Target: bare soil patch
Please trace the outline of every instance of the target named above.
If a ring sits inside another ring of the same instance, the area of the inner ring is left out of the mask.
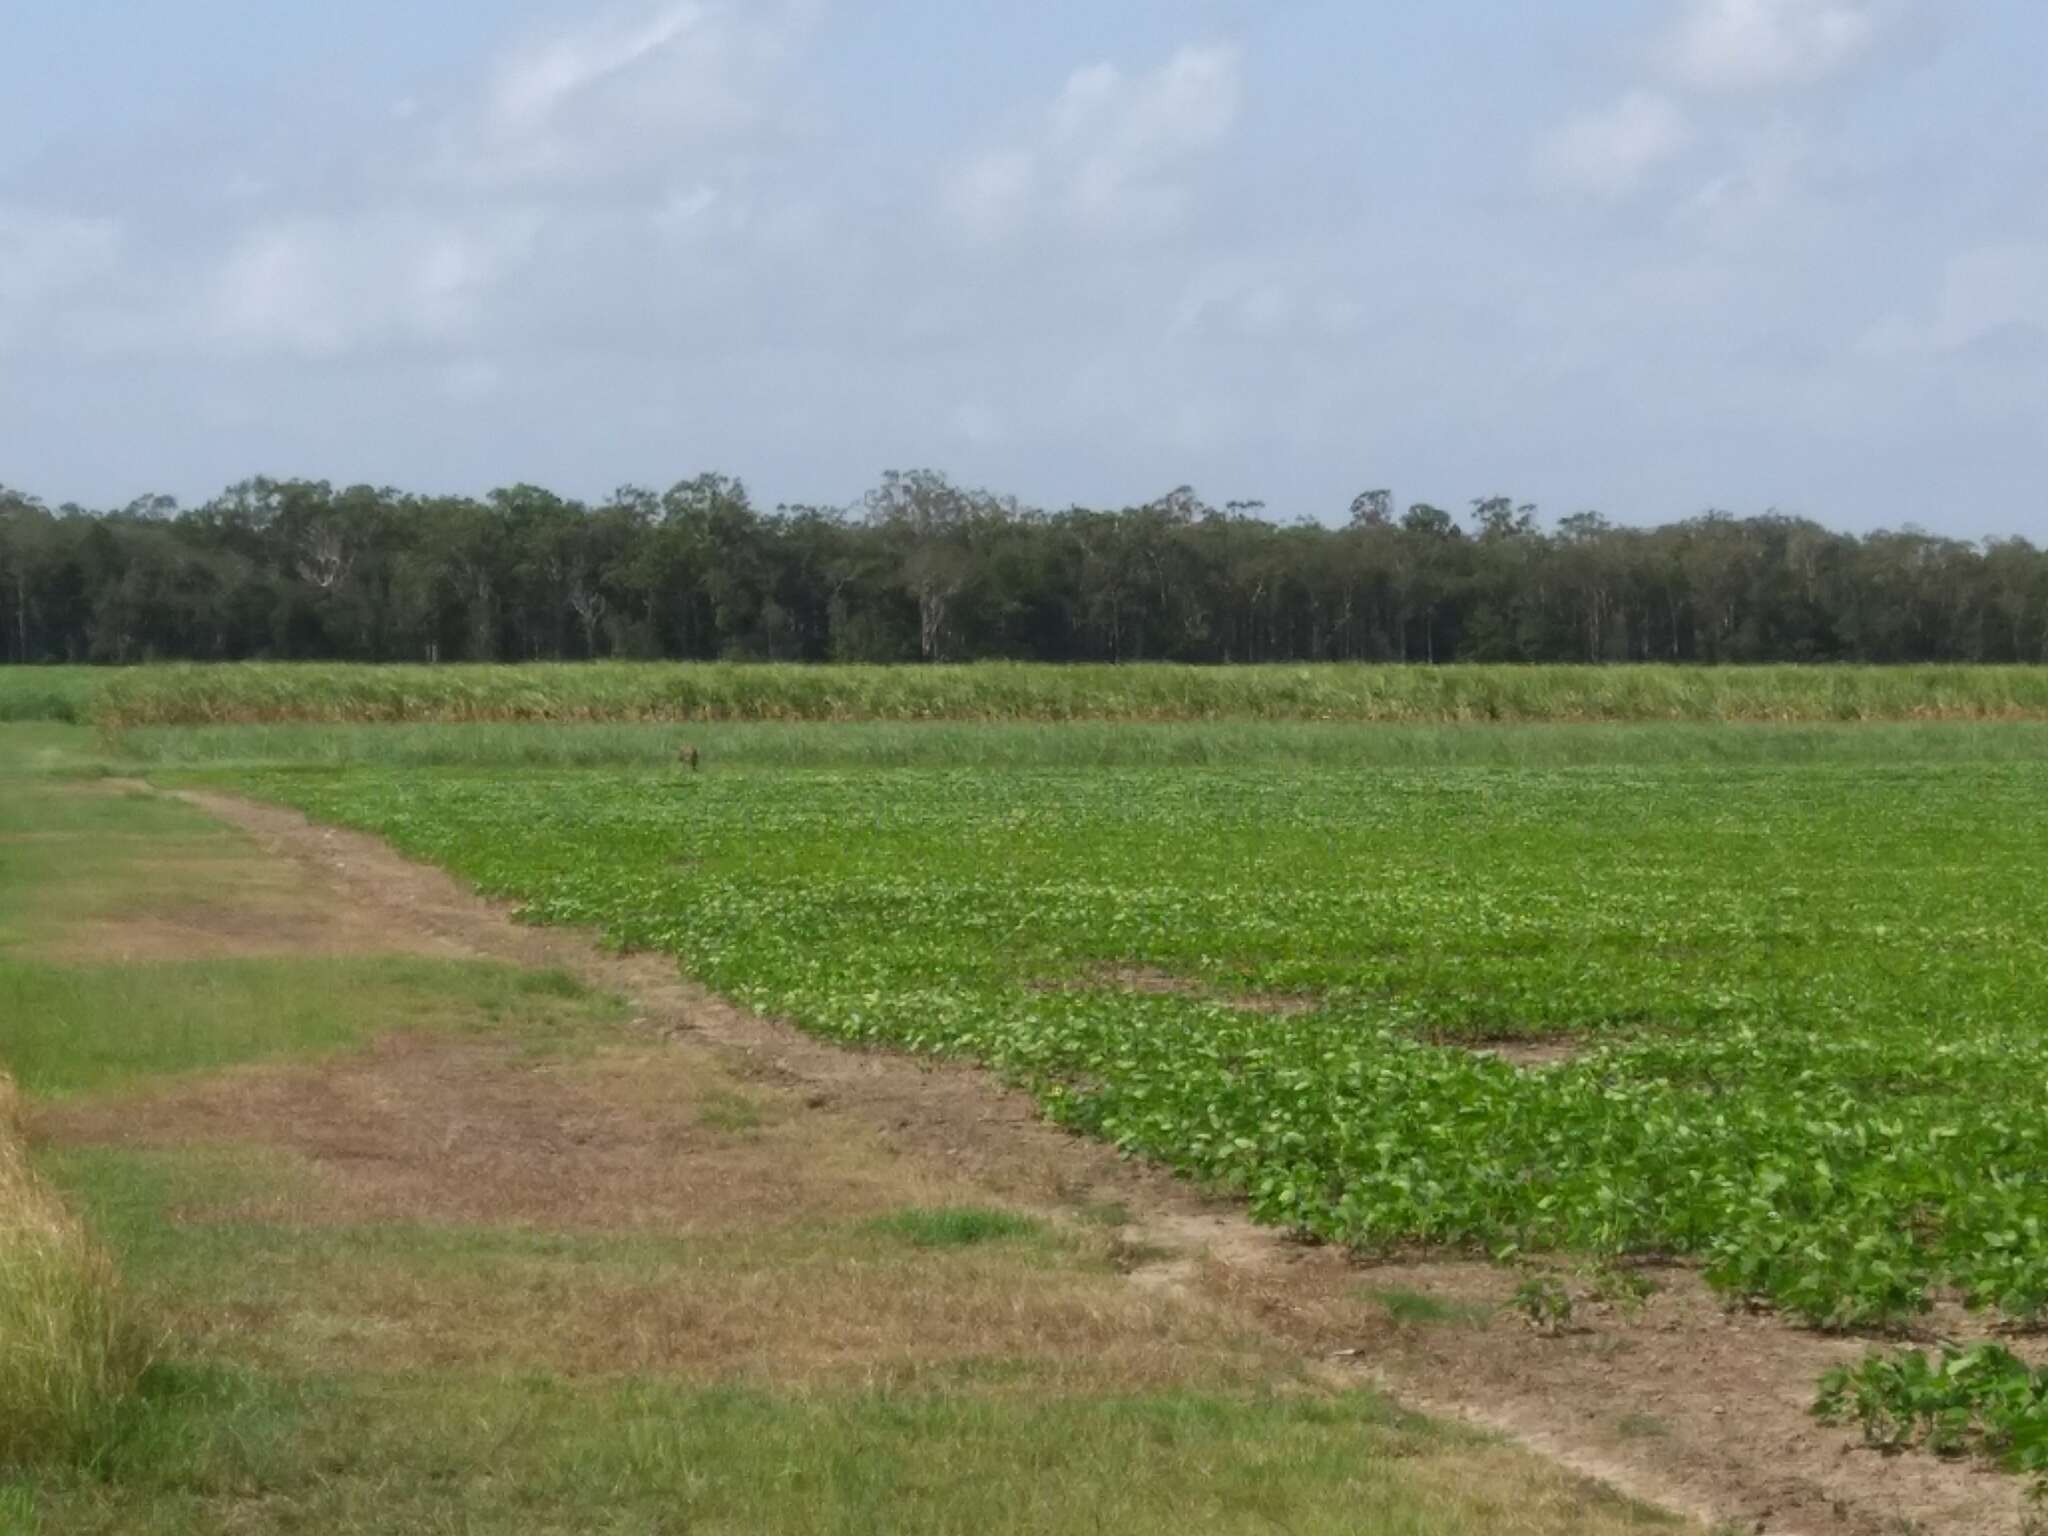
[[[1483,1032],[1462,1032],[1444,1029],[1424,1030],[1419,1037],[1426,1043],[1445,1050],[1461,1050],[1475,1056],[1493,1059],[1524,1070],[1533,1070],[1574,1061],[1596,1049],[1596,1042],[1572,1034],[1544,1033],[1515,1033],[1512,1029]]]
[[[1367,1373],[1419,1409],[1501,1429],[1589,1474],[1625,1485],[1640,1471],[1667,1490],[1666,1503],[1702,1511],[1743,1531],[2013,1533],[2026,1530],[2027,1506],[2019,1480],[1921,1455],[1888,1457],[1863,1449],[1853,1433],[1819,1425],[1809,1413],[1820,1373],[1869,1351],[1871,1341],[1826,1336],[1726,1305],[1688,1268],[1654,1271],[1658,1291],[1639,1307],[1602,1302],[1584,1277],[1563,1277],[1574,1296],[1573,1325],[1553,1336],[1538,1333],[1509,1306],[1519,1275],[1484,1262],[1418,1259],[1371,1266],[1309,1262],[1286,1267],[1210,1266],[1199,1281],[1207,1293],[1266,1316],[1276,1331]],[[1460,1302],[1484,1323],[1403,1324],[1361,1290],[1362,1284]]]
[[[1524,1070],[1532,1070],[1571,1062],[1586,1054],[1590,1048],[1582,1042],[1566,1037],[1549,1038],[1506,1039],[1469,1043],[1464,1047],[1476,1055],[1492,1058]]]
[[[1039,989],[1049,992],[1071,991],[1086,992],[1110,991],[1153,996],[1174,996],[1221,1003],[1237,1010],[1282,1017],[1313,1012],[1320,1004],[1318,999],[1308,995],[1271,992],[1222,992],[1199,981],[1150,966],[1106,965],[1091,968],[1078,979],[1045,981]]]
[[[1395,1322],[1369,1288],[1406,1288],[1495,1312],[1517,1284],[1514,1273],[1483,1263],[1421,1260],[1372,1266],[1249,1224],[1237,1206],[1045,1124],[1029,1099],[968,1068],[836,1047],[735,1007],[680,978],[667,956],[612,956],[581,934],[523,927],[440,871],[411,864],[371,837],[313,825],[295,812],[208,793],[186,797],[296,862],[350,905],[376,910],[380,923],[477,955],[558,968],[633,999],[651,1032],[718,1063],[791,1114],[811,1116],[937,1185],[955,1181],[1046,1212],[1117,1202],[1131,1217],[1113,1236],[1132,1255],[1127,1289],[1140,1299],[1228,1322],[1254,1321],[1273,1338],[1323,1361],[1335,1379],[1370,1379],[1416,1408],[1495,1429],[1632,1494],[1742,1531],[1887,1536],[1909,1529],[1972,1536],[2021,1531],[2025,1506],[2019,1481],[1917,1455],[1887,1459],[1862,1450],[1851,1432],[1818,1427],[1807,1413],[1819,1371],[1867,1347],[1726,1309],[1686,1270],[1660,1272],[1661,1289],[1639,1312],[1581,1299],[1572,1332],[1544,1338],[1504,1314],[1483,1326]],[[717,1194],[710,1168],[661,1170],[656,1162],[690,1163],[691,1128],[658,1112],[660,1072],[642,1057],[618,1065],[643,1082],[656,1110],[602,1094],[605,1151],[575,1139],[596,1114],[566,1080],[547,1083],[545,1108],[489,1064],[456,1056],[439,1061],[319,1069],[325,1088],[284,1074],[241,1074],[255,1108],[236,1108],[235,1093],[173,1110],[152,1128],[146,1106],[131,1106],[134,1136],[185,1134],[196,1115],[254,1116],[304,1153],[345,1169],[366,1113],[383,1129],[340,1182],[349,1199],[555,1218],[585,1197],[612,1202],[606,1218],[631,1223],[614,1188],[624,1160],[661,1220],[742,1215]],[[573,1196],[511,1165],[527,1146]],[[123,1133],[73,1120],[49,1128],[66,1135]],[[490,1108],[452,1117],[451,1094]],[[385,1049],[398,1062],[418,1047],[395,1041]],[[480,1121],[503,1115],[504,1137]]]

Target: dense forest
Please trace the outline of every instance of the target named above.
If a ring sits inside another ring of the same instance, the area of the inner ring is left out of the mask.
[[[2018,538],[1978,544],[1912,530],[1849,536],[1794,517],[1708,514],[1660,528],[1623,527],[1583,512],[1544,527],[1534,508],[1503,497],[1476,502],[1464,517],[1375,490],[1358,497],[1341,523],[1275,523],[1256,502],[1211,507],[1185,488],[1141,507],[1041,511],[919,471],[889,474],[854,507],[755,507],[741,481],[707,474],[660,493],[631,486],[592,506],[522,484],[476,501],[305,481],[250,480],[189,511],[156,496],[112,512],[58,507],[0,488],[0,656],[9,662],[211,659],[504,660],[606,656],[812,660],[1545,661],[2048,661],[2048,553]]]

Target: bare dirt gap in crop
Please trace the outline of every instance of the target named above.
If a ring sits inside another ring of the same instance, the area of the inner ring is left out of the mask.
[[[1585,1055],[1589,1047],[1578,1041],[1567,1037],[1506,1039],[1468,1045],[1468,1049],[1475,1055],[1492,1058],[1524,1070],[1535,1070],[1545,1067],[1570,1063]]]
[[[832,1046],[733,1006],[682,979],[667,956],[609,954],[580,933],[524,927],[441,871],[409,863],[374,838],[312,824],[295,812],[215,794],[185,797],[315,875],[350,906],[376,912],[379,925],[470,954],[570,970],[591,984],[629,997],[651,1031],[689,1049],[710,1047],[722,1063],[813,1114],[865,1129],[891,1154],[1047,1212],[1120,1204],[1132,1286],[1185,1307],[1259,1324],[1270,1336],[1324,1362],[1332,1377],[1380,1384],[1414,1408],[1496,1430],[1636,1496],[1743,1531],[1873,1536],[1913,1529],[1967,1536],[2020,1531],[2025,1507],[2018,1481],[1918,1455],[1885,1459],[1861,1449],[1852,1433],[1817,1426],[1807,1412],[1820,1371],[1865,1349],[1724,1308],[1689,1271],[1667,1269],[1641,1312],[1615,1310],[1581,1294],[1571,1330],[1544,1338],[1501,1311],[1516,1277],[1489,1264],[1431,1259],[1372,1265],[1253,1226],[1236,1207],[1044,1123],[1030,1100],[972,1069]],[[506,1104],[508,1146],[560,1161],[581,1193],[612,1169],[600,1159],[577,1173],[559,1108],[548,1125],[525,1125],[519,1104]],[[553,1199],[480,1151],[486,1197],[551,1215]],[[665,1149],[659,1126],[640,1125],[624,1138],[653,1189],[686,1176],[645,1167],[670,1154],[687,1161],[687,1136]],[[1405,1290],[1458,1305],[1456,1322],[1400,1322],[1378,1297]],[[312,1117],[306,1135],[348,1135],[353,1073],[372,1072],[361,1064],[320,1072],[350,1109]],[[400,1132],[411,1110],[398,1098],[385,1107],[396,1147],[447,1134],[432,1123]],[[264,1089],[278,1112],[306,1113],[313,1084],[275,1081]],[[141,1115],[132,1134],[172,1133]],[[473,1070],[452,1059],[434,1070]]]
[[[1077,979],[1046,980],[1038,984],[1043,992],[1116,992],[1144,996],[1173,996],[1215,1002],[1241,1011],[1286,1017],[1312,1012],[1321,1005],[1317,998],[1304,994],[1258,991],[1221,991],[1197,980],[1152,966],[1119,964],[1092,966]]]

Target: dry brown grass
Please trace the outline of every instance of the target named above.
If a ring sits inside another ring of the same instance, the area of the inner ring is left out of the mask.
[[[1119,1390],[1270,1374],[1281,1354],[1124,1279],[1114,1232],[1054,1218],[1018,1239],[934,1252],[892,1238],[874,1219],[901,1210],[985,1203],[987,1189],[921,1158],[903,1156],[800,1094],[731,1077],[712,1052],[683,1046],[617,1047],[569,1060],[531,1059],[501,1045],[419,1036],[388,1038],[366,1053],[321,1063],[239,1069],[136,1096],[51,1106],[40,1125],[59,1145],[171,1156],[241,1154],[264,1178],[218,1180],[218,1200],[186,1201],[167,1214],[179,1223],[292,1235],[175,1309],[179,1332],[264,1359],[278,1352],[379,1369],[532,1366],[576,1377],[642,1371],[703,1381],[868,1382],[1012,1361],[1028,1379]]]
[[[894,1251],[845,1228],[725,1239],[658,1252],[600,1243],[580,1249],[520,1248],[480,1235],[472,1245],[388,1233],[374,1242],[308,1240],[293,1252],[269,1251],[264,1270],[227,1282],[228,1296],[193,1297],[180,1329],[220,1354],[259,1363],[386,1371],[543,1371],[568,1379],[653,1376],[676,1382],[816,1389],[978,1378],[984,1372],[1040,1390],[1119,1392],[1261,1384],[1294,1374],[1281,1352],[1074,1259],[1006,1248],[958,1253]]]
[[[379,1222],[586,1232],[701,1234],[855,1220],[909,1203],[942,1204],[968,1196],[974,1187],[928,1165],[901,1160],[871,1138],[849,1136],[844,1121],[793,1094],[731,1079],[709,1054],[668,1045],[599,1047],[586,1056],[538,1057],[500,1041],[423,1034],[386,1035],[362,1053],[319,1062],[250,1066],[113,1098],[82,1099],[48,1106],[38,1120],[44,1134],[59,1144],[132,1148],[257,1147],[283,1153],[315,1176],[275,1217],[314,1227]]]
[[[0,1466],[76,1454],[87,1448],[139,1374],[143,1361],[138,1335],[128,1316],[111,1261],[29,1164],[17,1095],[12,1080],[0,1072]]]
[[[97,880],[48,883],[32,954],[59,962],[134,963],[250,958],[414,954],[446,957],[459,951],[371,909],[338,906],[294,865],[262,857],[242,843],[223,840],[158,851],[128,863],[118,889]]]

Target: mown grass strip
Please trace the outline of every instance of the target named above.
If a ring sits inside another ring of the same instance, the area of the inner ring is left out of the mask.
[[[544,1372],[319,1377],[302,1381],[194,1368],[159,1370],[103,1478],[44,1481],[36,1492],[44,1532],[142,1528],[173,1534],[236,1528],[502,1533],[691,1531],[836,1536],[1116,1532],[1225,1536],[1284,1530],[1310,1536],[1487,1536],[1509,1529],[1535,1536],[1609,1536],[1675,1528],[1677,1522],[1562,1473],[1537,1474],[1515,1453],[1401,1414],[1369,1394],[1155,1392],[1122,1396],[1032,1397],[1000,1392],[894,1390],[792,1394],[736,1387],[702,1389],[649,1380],[581,1382]]]
[[[1056,768],[1084,771],[1115,768],[1264,766],[1337,769],[1478,766],[1553,768],[1667,764],[1680,759],[1704,765],[2048,761],[2048,723],[1954,723],[1937,730],[1911,723],[1807,724],[1411,725],[1284,721],[1121,724],[1089,721],[1060,724],[1001,722],[319,724],[143,727],[119,732],[112,739],[123,758],[152,769],[236,770],[258,767],[466,768],[496,772],[527,769],[636,768],[683,776],[682,752],[695,748],[701,774],[757,769]]]
[[[0,1052],[26,1091],[45,1097],[111,1090],[162,1076],[348,1050],[381,1034],[405,1030],[485,1030],[551,1050],[573,1049],[592,1023],[619,1017],[619,1003],[595,996],[558,972],[531,973],[494,963],[368,956],[326,959],[257,958],[96,966],[67,966],[0,960]]]

